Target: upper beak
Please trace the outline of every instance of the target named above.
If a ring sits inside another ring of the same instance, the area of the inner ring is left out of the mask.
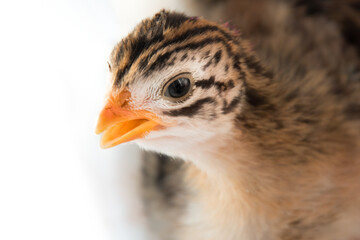
[[[105,106],[101,112],[98,121],[96,129],[97,134],[104,132],[101,141],[101,148],[109,148],[122,143],[145,137],[150,131],[162,128],[161,120],[153,113],[145,110],[133,110],[129,109],[128,100],[131,94],[127,91],[123,91],[116,99],[112,96],[109,97]]]

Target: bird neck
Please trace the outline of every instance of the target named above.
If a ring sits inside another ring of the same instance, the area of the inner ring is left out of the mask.
[[[192,206],[197,211],[189,213],[188,218],[192,221],[198,221],[200,226],[203,226],[206,231],[210,229],[218,229],[214,226],[222,226],[222,231],[218,233],[214,233],[215,239],[219,239],[228,233],[235,234],[236,239],[259,239],[266,234],[269,228],[269,222],[277,214],[282,212],[269,207],[271,197],[266,190],[269,184],[261,179],[266,174],[254,157],[250,147],[235,138],[230,138],[227,140],[223,140],[219,146],[205,149],[189,155],[188,158],[192,164],[188,164],[185,180],[188,187],[189,193],[192,197]],[[204,217],[196,220],[197,216]]]
[[[266,189],[268,184],[271,184],[264,179],[266,174],[273,174],[264,165],[260,159],[254,146],[243,141],[241,132],[234,130],[234,134],[230,134],[225,137],[217,137],[213,139],[209,139],[207,144],[203,145],[207,147],[197,146],[196,151],[189,151],[186,156],[182,156],[183,158],[191,163],[189,168],[191,173],[191,179],[195,181],[207,182],[214,191],[218,192],[225,191],[228,195],[230,189],[238,189],[235,194],[250,194],[255,191],[260,191],[260,189]],[[237,198],[240,196],[235,196],[233,197]]]

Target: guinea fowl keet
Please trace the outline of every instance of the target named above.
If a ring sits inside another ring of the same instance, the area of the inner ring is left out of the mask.
[[[159,185],[169,188],[167,204],[156,203],[158,195],[152,195],[149,214],[153,216],[150,224],[160,239],[237,239],[256,240],[289,239],[345,240],[360,239],[360,90],[360,71],[358,57],[353,49],[345,44],[339,31],[330,23],[317,19],[304,18],[298,21],[287,5],[279,2],[279,15],[264,23],[262,31],[251,32],[245,25],[258,26],[256,22],[244,21],[244,33],[230,29],[225,25],[214,23],[201,18],[187,16],[175,12],[161,11],[151,18],[143,20],[135,29],[114,48],[110,58],[110,66],[112,86],[105,108],[101,111],[96,133],[103,133],[101,145],[106,148],[134,140],[141,148],[163,154],[160,164],[174,163],[173,176],[159,178]],[[164,155],[185,160],[183,164],[170,159],[165,159]],[[271,26],[275,26],[272,31],[264,31]]]

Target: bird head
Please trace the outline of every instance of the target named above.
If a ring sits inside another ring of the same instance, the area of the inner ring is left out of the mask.
[[[245,77],[247,73],[246,67],[242,66],[240,53],[245,51],[239,43],[240,39],[237,33],[222,25],[210,22],[200,18],[190,17],[174,12],[161,11],[152,18],[143,20],[135,29],[114,48],[111,55],[109,65],[111,76],[111,88],[105,106],[100,115],[96,131],[103,134],[101,142],[102,147],[107,148],[126,142],[135,140],[143,148],[174,155],[179,155],[183,150],[196,149],[203,146],[210,148],[233,134],[236,118],[240,113],[244,99]]]

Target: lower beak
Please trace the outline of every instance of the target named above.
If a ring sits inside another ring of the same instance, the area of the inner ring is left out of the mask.
[[[117,145],[123,143],[137,139],[145,137],[150,131],[161,129],[162,127],[160,119],[154,114],[148,111],[144,110],[131,110],[116,103],[110,98],[104,108],[100,114],[97,125],[96,130],[97,134],[103,133],[101,141],[101,148],[109,148]]]

